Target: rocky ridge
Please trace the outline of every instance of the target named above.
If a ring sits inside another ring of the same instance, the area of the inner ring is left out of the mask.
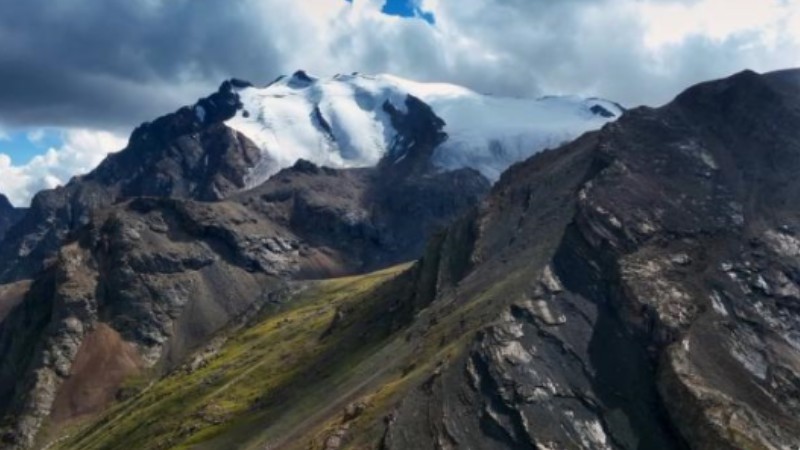
[[[797,337],[800,284],[796,233],[800,212],[794,175],[800,168],[800,71],[759,74],[749,72],[692,87],[662,108],[637,108],[626,113],[620,120],[559,149],[540,154],[509,169],[480,205],[431,240],[422,258],[409,270],[356,297],[360,302],[327,314],[327,325],[311,332],[311,347],[323,352],[308,364],[324,368],[287,381],[295,395],[287,397],[270,390],[252,408],[214,421],[216,434],[204,440],[204,429],[152,429],[160,437],[150,440],[132,421],[121,428],[92,427],[62,448],[96,448],[135,435],[146,448],[167,437],[173,447],[189,441],[212,448],[342,449],[346,448],[601,449],[785,449],[800,446],[797,401],[800,397]],[[141,415],[147,396],[122,407]],[[229,397],[215,391],[206,398],[206,409]],[[287,333],[309,333],[304,325],[287,322]],[[324,344],[333,341],[346,346],[333,353]],[[340,357],[347,361],[341,373],[334,370]],[[344,355],[360,355],[354,362]]]

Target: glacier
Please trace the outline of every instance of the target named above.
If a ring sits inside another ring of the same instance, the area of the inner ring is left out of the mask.
[[[397,133],[384,106],[386,102],[405,113],[405,99],[411,95],[425,102],[445,123],[446,140],[434,150],[433,164],[442,170],[453,170],[468,167],[477,170],[493,182],[511,165],[547,148],[555,147],[618,118],[625,111],[619,104],[603,99],[572,96],[551,96],[536,98],[516,98],[481,94],[457,85],[442,83],[421,83],[386,74],[370,76],[356,73],[321,79],[299,71],[293,75],[282,77],[265,87],[245,86],[235,88],[243,106],[225,124],[251,139],[262,151],[261,161],[249,172],[247,187],[257,186],[281,169],[291,166],[299,159],[305,159],[319,165],[337,168],[367,167],[376,165],[389,150]]]

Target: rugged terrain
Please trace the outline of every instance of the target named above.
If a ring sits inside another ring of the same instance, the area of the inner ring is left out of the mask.
[[[215,201],[260,185],[273,175],[303,159],[320,166],[344,169],[396,164],[423,177],[426,173],[476,170],[491,182],[508,166],[546,148],[553,147],[617,118],[624,109],[608,100],[573,97],[546,97],[538,99],[521,99],[486,96],[455,85],[417,83],[391,76],[339,75],[330,79],[318,79],[300,71],[259,88],[237,78],[223,82],[216,93],[135,129],[125,149],[108,157],[93,171],[70,181],[66,186],[40,192],[34,197],[29,212],[11,222],[0,218],[0,238],[7,228],[9,232],[0,248],[0,283],[33,278],[72,233],[89,223],[91,212],[127,199],[146,196]]]
[[[285,289],[286,280],[329,277],[372,270],[416,258],[423,250],[427,237],[478,202],[489,188],[489,182],[473,169],[439,172],[430,167],[429,152],[443,137],[441,121],[409,97],[407,107],[414,119],[402,126],[416,136],[403,162],[358,169],[328,169],[302,160],[253,190],[230,193],[225,200],[202,202],[185,197],[205,197],[185,175],[164,185],[166,190],[128,199],[104,197],[92,206],[83,203],[93,192],[114,193],[114,189],[98,185],[115,161],[127,158],[133,146],[107,160],[98,170],[60,190],[38,194],[37,202],[61,194],[87,208],[76,225],[53,220],[46,233],[63,232],[63,243],[51,259],[18,254],[22,261],[37,261],[45,267],[35,275],[32,285],[23,281],[6,285],[9,309],[0,326],[0,410],[4,411],[8,445],[30,445],[42,424],[50,417],[58,423],[101,410],[113,400],[125,379],[145,371],[157,374],[170,372],[216,331],[255,310]],[[43,211],[75,213],[72,203],[55,203],[55,208],[45,208],[36,202],[21,224]],[[20,242],[11,234],[5,248],[12,248]],[[170,166],[174,159],[158,160],[156,167]],[[32,237],[18,224],[16,236]],[[93,360],[105,361],[101,371],[92,367]],[[126,358],[107,361],[121,349]],[[233,131],[219,129],[223,136],[236,137]],[[136,191],[155,189],[151,181]],[[36,244],[47,251],[47,237]]]
[[[618,121],[563,148],[520,164],[505,174],[471,225],[478,239],[465,242],[471,271],[433,304],[491,302],[497,310],[494,324],[482,329],[460,357],[447,364],[429,388],[414,390],[391,416],[383,446],[390,448],[456,447],[468,441],[472,448],[652,448],[793,448],[800,444],[797,402],[799,397],[797,259],[792,250],[798,217],[797,184],[791,181],[800,166],[800,72],[792,71],[763,75],[748,72],[691,88],[662,109],[636,108]]]
[[[300,157],[323,166],[339,168],[374,166],[389,152],[395,162],[405,157],[404,145],[415,140],[395,119],[398,113],[407,114],[406,100],[410,95],[441,119],[446,137],[433,148],[431,163],[442,170],[473,168],[494,182],[507,167],[541,150],[562,144],[619,117],[624,110],[620,105],[604,99],[569,96],[547,96],[539,98],[517,98],[481,94],[460,86],[443,83],[420,83],[389,75],[340,74],[330,78],[316,78],[301,70],[291,76],[281,77],[265,87],[247,86],[240,83],[235,89],[241,103],[235,115],[224,123],[254,141],[265,155],[248,175],[248,182],[255,186]],[[193,107],[198,117],[206,118],[208,105],[202,102]]]
[[[94,210],[30,285],[16,286],[17,305],[0,325],[0,406],[6,414],[4,445],[75,449],[173,448],[318,449],[368,448],[391,449],[792,449],[800,446],[800,188],[800,70],[760,74],[748,71],[690,88],[665,107],[629,109],[621,118],[560,148],[540,153],[506,171],[478,205],[488,182],[471,169],[442,173],[431,158],[444,135],[442,121],[411,96],[395,120],[422,137],[399,163],[390,155],[375,167],[336,170],[301,161],[258,187],[208,203],[185,198],[135,198]],[[455,216],[459,217],[422,247],[421,237]],[[366,275],[362,274],[421,255],[417,262]]]

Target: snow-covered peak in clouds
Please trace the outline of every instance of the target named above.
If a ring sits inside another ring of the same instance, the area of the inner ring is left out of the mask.
[[[237,90],[243,106],[227,124],[250,138],[261,148],[265,156],[259,166],[252,170],[249,185],[257,185],[282,168],[290,166],[300,158],[331,167],[363,167],[376,165],[389,149],[397,133],[384,106],[387,102],[400,111],[405,111],[405,99],[409,94],[427,103],[446,124],[447,140],[436,149],[433,158],[435,165],[445,170],[467,167],[476,168],[493,182],[510,165],[546,148],[556,146],[619,117],[623,110],[615,103],[600,99],[587,99],[569,96],[554,96],[535,99],[502,97],[481,94],[453,84],[416,82],[389,75],[339,75],[326,79],[319,79],[300,71],[289,77],[283,77],[264,88],[246,87]]]

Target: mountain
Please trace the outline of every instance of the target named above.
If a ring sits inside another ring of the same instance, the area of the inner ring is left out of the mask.
[[[252,147],[241,136],[217,123],[207,131],[220,139],[207,149],[196,136],[178,153],[171,147],[132,146],[107,160],[94,172],[59,190],[38,194],[31,211],[41,211],[43,198],[102,199],[85,207],[85,220],[63,237],[54,258],[44,261],[44,267],[14,300],[15,306],[0,323],[0,408],[5,418],[5,441],[12,446],[31,446],[40,427],[50,421],[60,425],[86,414],[98,412],[113,401],[125,378],[144,373],[163,374],[172,371],[194,350],[221,329],[259,310],[264,302],[280,298],[290,280],[324,278],[368,271],[412,260],[421,254],[428,236],[477,203],[489,189],[489,182],[473,169],[436,171],[425,156],[443,139],[442,122],[420,102],[410,98],[405,103],[407,114],[394,118],[415,132],[415,143],[408,146],[404,162],[349,169],[324,168],[302,159],[253,189],[229,193],[226,199],[217,199],[218,188],[210,191],[191,174],[196,166],[172,162],[200,161],[193,149],[235,157]],[[136,171],[131,150],[158,155],[149,173]],[[132,142],[164,140],[148,126],[133,133]],[[226,166],[220,163],[205,181],[216,186]],[[171,133],[184,113],[164,118]],[[81,369],[88,361],[104,361],[104,370]],[[137,185],[145,175],[170,181]],[[65,202],[49,210],[57,212],[75,205]],[[128,189],[143,193],[131,198],[123,193]],[[54,221],[39,224],[46,230]]]
[[[792,250],[800,212],[794,175],[800,166],[800,70],[760,75],[750,71],[690,88],[662,109],[638,108],[625,114],[619,121],[558,150],[535,157],[505,173],[477,215],[453,230],[464,270],[435,300],[428,313],[440,322],[477,323],[476,337],[441,367],[427,386],[410,390],[389,419],[382,448],[428,448],[442,441],[455,448],[468,441],[472,448],[693,448],[697,449],[790,448],[800,443],[798,346],[798,260]],[[461,239],[463,227],[477,230],[475,239]],[[452,259],[452,251],[439,254],[438,258]]]
[[[8,233],[7,243],[0,247],[0,283],[32,278],[56,253],[62,241],[89,221],[91,212],[131,197],[152,196],[214,201],[256,186],[301,159],[332,168],[373,168],[382,161],[398,162],[411,155],[401,166],[432,166],[423,170],[451,171],[466,168],[478,170],[492,182],[505,167],[549,146],[554,146],[616,118],[623,111],[618,105],[604,100],[569,97],[552,97],[535,100],[501,98],[478,94],[454,85],[417,83],[386,75],[373,77],[361,75],[340,76],[320,81],[300,71],[289,77],[283,77],[265,88],[257,88],[247,82],[235,79],[224,82],[218,91],[192,105],[140,126],[133,132],[125,149],[110,156],[89,174],[72,179],[66,186],[35,195],[29,212]],[[432,113],[442,125],[435,136],[422,135],[431,130],[427,122]]]
[[[280,294],[253,303],[258,310],[218,333],[166,376],[128,378],[120,402],[98,418],[61,435],[51,448],[201,448],[342,449],[346,448],[599,449],[786,449],[800,445],[800,307],[800,270],[797,232],[800,228],[800,134],[800,69],[763,74],[748,71],[687,89],[665,107],[630,109],[617,121],[557,149],[539,153],[505,171],[486,198],[431,239],[420,261],[350,278],[289,282]],[[90,371],[86,362],[64,377],[68,384]],[[197,245],[197,239],[175,232],[181,245]],[[125,214],[149,214],[152,209],[130,205]],[[121,244],[132,233],[114,230]],[[248,221],[229,213],[235,223]],[[149,230],[140,239],[151,241]]]
[[[422,254],[427,238],[480,201],[490,187],[491,173],[543,147],[614,119],[615,104],[571,98],[528,100],[495,99],[449,85],[423,85],[388,77],[355,76],[319,82],[300,72],[260,90],[241,80],[225,81],[213,95],[137,128],[123,151],[109,156],[93,172],[74,178],[66,186],[38,193],[26,214],[11,227],[0,248],[0,359],[0,427],[5,444],[16,448],[33,446],[42,426],[59,426],[100,411],[114,402],[129,377],[170,374],[193,352],[218,332],[259,312],[267,303],[283,298],[291,282],[363,273],[415,259]],[[495,102],[494,114],[506,113],[504,126],[498,116],[480,126],[476,104]],[[450,120],[446,106],[461,105],[472,114],[448,124],[430,105],[434,104]],[[464,147],[468,164],[443,164],[453,145]],[[325,147],[310,146],[311,134],[321,132]],[[483,134],[481,140],[464,133],[464,127]],[[540,122],[532,133],[521,123]],[[432,103],[409,94],[407,87]]]
[[[450,304],[489,302],[481,312],[496,311],[494,325],[470,313],[458,320],[478,320],[482,327],[460,356],[447,363],[426,389],[412,390],[394,412],[383,441],[385,448],[425,448],[437,442],[470,443],[473,448],[570,448],[694,448],[699,449],[790,448],[800,443],[799,392],[797,257],[791,250],[800,210],[794,174],[800,167],[800,70],[759,75],[750,71],[690,88],[663,109],[636,108],[614,124],[554,152],[548,152],[510,169],[496,186],[476,219],[461,226],[479,229],[477,240],[460,240],[469,270],[449,292],[444,289],[430,315],[442,314]]]
[[[13,207],[13,206],[5,195],[0,194],[0,242],[2,241],[8,229],[12,227],[16,222],[24,213],[23,209]]]

